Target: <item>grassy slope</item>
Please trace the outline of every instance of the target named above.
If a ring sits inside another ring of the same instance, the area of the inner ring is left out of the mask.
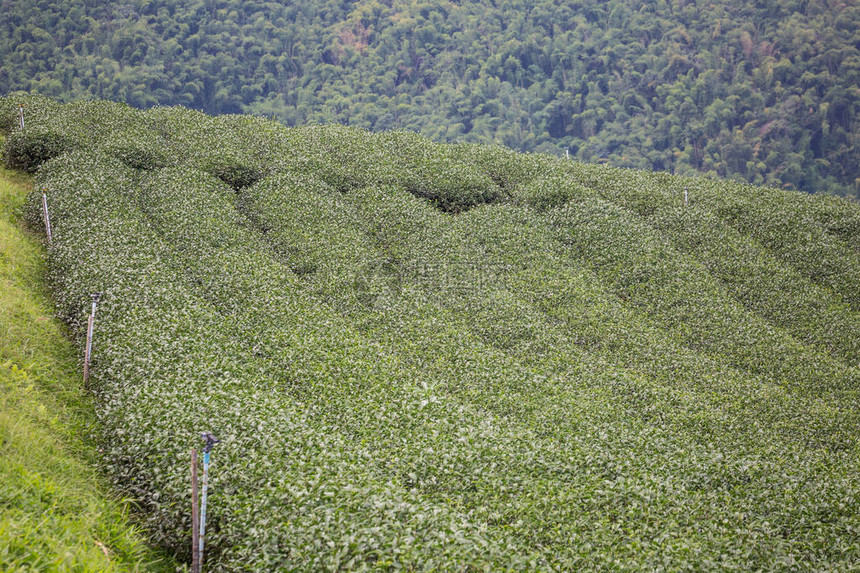
[[[107,498],[93,468],[95,457],[92,444],[86,439],[92,404],[80,388],[76,354],[61,325],[51,317],[51,307],[43,285],[44,253],[37,240],[22,228],[16,217],[29,187],[29,178],[0,168],[0,341],[0,517],[0,569],[5,571],[60,570],[102,571],[145,570],[156,568],[157,559],[128,520],[122,505]]]

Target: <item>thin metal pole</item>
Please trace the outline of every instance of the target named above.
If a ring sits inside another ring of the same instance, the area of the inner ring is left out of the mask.
[[[198,462],[196,449],[191,449],[191,470],[192,492],[192,560],[191,573],[200,573],[200,528],[198,498]]]
[[[688,190],[685,186],[684,193],[684,204],[687,205],[688,205]]]
[[[24,104],[22,103],[23,104],[19,104],[18,116],[19,122],[19,126],[22,132],[25,128],[24,117]]]
[[[207,503],[208,479],[208,471],[210,460],[210,452],[204,450],[203,459],[203,476],[202,495],[200,517],[199,546],[198,553],[201,566],[201,571],[203,561],[206,517]]]
[[[565,147],[565,155],[566,159],[569,159],[569,147]]]
[[[84,362],[84,385],[85,389],[88,389],[88,385],[90,365],[92,354],[92,350],[94,323],[97,305],[101,293],[92,293],[92,305],[91,314],[88,319],[87,334]]]
[[[87,334],[87,338],[85,350],[84,366],[83,375],[84,387],[88,390],[89,370],[92,347],[93,329],[94,321],[93,316],[88,316]]]
[[[52,242],[52,231],[50,221],[47,199],[46,191],[43,189],[42,197],[43,215],[47,238],[49,246]]]
[[[219,441],[211,432],[205,432],[201,435],[205,443],[203,450],[203,473],[202,494],[200,514],[199,537],[198,554],[201,573],[203,571],[204,559],[204,546],[207,504],[208,482],[208,472],[210,461],[210,451]]]

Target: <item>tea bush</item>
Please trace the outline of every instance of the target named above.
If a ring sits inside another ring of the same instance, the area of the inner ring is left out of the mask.
[[[91,292],[100,291],[93,370],[106,466],[123,493],[139,502],[152,538],[186,558],[189,538],[188,451],[208,429],[222,438],[213,455],[206,562],[210,570],[719,570],[848,569],[860,559],[857,437],[860,430],[855,309],[833,285],[850,285],[852,274],[822,279],[808,258],[793,262],[794,254],[819,243],[841,258],[833,272],[850,267],[856,205],[773,198],[774,212],[804,211],[806,235],[788,234],[785,245],[774,245],[751,223],[727,218],[715,191],[679,206],[673,187],[688,182],[477,146],[434,144],[406,132],[376,134],[337,125],[289,129],[257,118],[212,118],[176,107],[141,112],[91,101],[34,113],[34,128],[66,139],[69,149],[50,159],[28,159],[49,199],[55,236],[48,257],[57,307],[81,345]],[[34,192],[29,213],[38,227],[40,194]],[[26,149],[13,131],[8,150]],[[743,203],[749,217],[768,215]]]

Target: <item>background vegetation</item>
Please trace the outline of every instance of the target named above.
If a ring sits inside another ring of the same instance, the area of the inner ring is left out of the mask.
[[[183,104],[212,114],[241,112],[276,117],[288,125],[335,122],[379,130],[405,127],[435,139],[496,143],[523,150],[561,154],[565,146],[579,160],[685,174],[700,173],[764,184],[857,197],[860,174],[857,150],[860,97],[860,5],[842,0],[693,1],[551,0],[501,2],[426,0],[318,0],[277,3],[254,0],[132,0],[127,2],[6,0],[0,14],[0,91],[24,90],[70,100],[96,97],[147,107],[159,104]]]
[[[223,439],[213,454],[208,540],[211,570],[692,570],[850,570],[860,559],[860,394],[860,205],[847,199],[601,166],[473,144],[440,144],[405,131],[377,133],[341,126],[290,128],[258,117],[211,117],[182,108],[135,109],[108,102],[59,103],[31,96],[26,131],[14,128],[15,98],[0,98],[0,114],[9,130],[6,161],[35,174],[51,205],[55,241],[48,251],[50,281],[59,312],[80,345],[91,291],[102,291],[93,379],[106,469],[125,494],[140,503],[151,538],[187,559],[189,532],[188,450],[210,429]],[[34,193],[27,212],[38,226],[38,194]]]

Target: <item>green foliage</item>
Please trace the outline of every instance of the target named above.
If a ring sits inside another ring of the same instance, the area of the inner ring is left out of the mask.
[[[33,167],[72,149],[73,146],[71,142],[60,137],[41,134],[29,134],[12,134],[9,139],[21,141],[14,141],[6,158],[7,165],[13,169],[20,169],[31,172]]]
[[[860,8],[853,2],[778,0],[756,3],[722,0],[704,4],[618,0],[583,0],[570,4],[541,0],[498,3],[397,0],[336,3],[326,0],[289,4],[249,0],[198,0],[180,5],[162,0],[134,0],[120,5],[69,0],[47,4],[29,0],[8,3],[0,14],[0,94],[21,90],[69,100],[99,98],[124,102],[141,109],[159,105],[187,105],[211,114],[245,113],[276,118],[289,125],[342,123],[373,130],[408,129],[441,141],[494,143],[524,150],[561,154],[564,148],[581,161],[748,181],[755,184],[857,197],[860,172],[856,158],[860,73]],[[228,163],[223,174],[232,186],[248,185],[258,174]]]
[[[0,133],[7,134],[13,130],[17,122],[17,106],[13,97],[0,97]]]
[[[860,559],[858,495],[860,418],[855,261],[859,207],[846,200],[719,182],[620,170],[471,144],[440,144],[403,131],[376,133],[340,126],[288,128],[271,121],[233,116],[214,118],[176,107],[143,112],[99,101],[53,107],[34,121],[33,130],[66,138],[74,149],[44,162],[27,164],[49,196],[55,239],[49,250],[50,276],[58,311],[81,344],[90,292],[101,291],[93,377],[106,468],[122,492],[140,504],[151,537],[187,560],[189,529],[188,451],[207,429],[221,437],[211,469],[207,567],[216,570],[714,570],[849,569]],[[150,150],[157,163],[137,162],[124,149]],[[38,194],[34,192],[28,215],[39,226]],[[12,138],[8,151],[26,142]]]

